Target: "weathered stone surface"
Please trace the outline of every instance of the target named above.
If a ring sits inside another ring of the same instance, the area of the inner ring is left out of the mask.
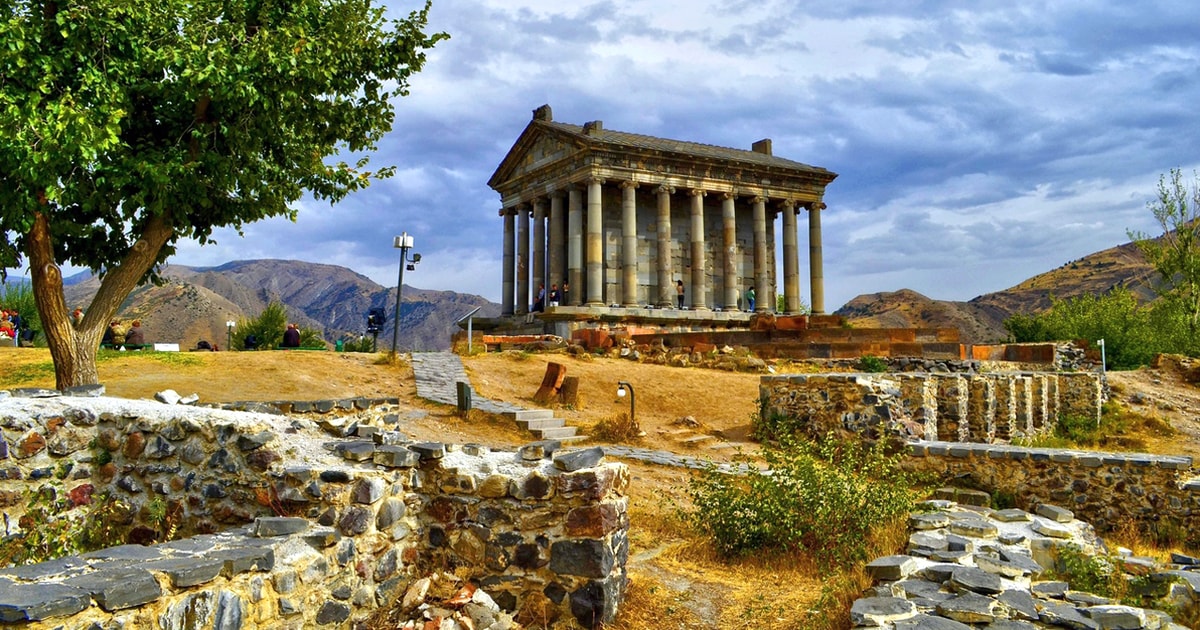
[[[621,515],[625,512],[613,503],[604,503],[597,505],[584,506],[571,509],[567,514],[565,526],[565,531],[568,536],[575,537],[601,538],[616,530],[621,525]]]
[[[1124,605],[1099,605],[1083,609],[1083,613],[1102,628],[1106,630],[1137,630],[1147,627],[1147,614],[1143,609]]]
[[[326,601],[319,610],[316,616],[316,622],[320,625],[340,624],[350,618],[351,611],[350,606],[340,602]]]
[[[379,507],[376,517],[376,528],[380,530],[385,530],[405,516],[407,507],[402,499],[395,497],[388,497]]]
[[[254,571],[270,571],[274,566],[274,552],[272,548],[266,547],[236,547],[216,550],[210,553],[207,557],[223,561],[222,575],[229,577],[242,573]]]
[[[507,495],[512,481],[507,475],[498,474],[493,474],[484,479],[478,488],[478,493],[481,497],[488,498],[500,498]]]
[[[851,621],[855,626],[886,626],[895,622],[915,617],[918,612],[915,604],[903,598],[891,597],[870,597],[857,600],[853,603],[850,613]]]
[[[154,394],[154,399],[165,404],[172,405],[178,403],[181,397],[177,392],[172,389],[165,389]]]
[[[960,622],[951,619],[923,614],[919,614],[909,619],[897,621],[894,626],[895,630],[972,630],[972,627]]]
[[[421,442],[408,445],[408,448],[416,452],[419,456],[421,460],[435,460],[443,458],[446,452],[444,444],[439,442]]]
[[[355,483],[350,496],[355,503],[370,505],[378,501],[383,497],[386,487],[384,480],[377,477],[367,477],[361,478]]]
[[[1068,539],[1072,537],[1072,533],[1070,529],[1061,526],[1054,523],[1043,521],[1034,521],[1032,528],[1036,533],[1053,538],[1060,539]]]
[[[1036,509],[1036,514],[1052,520],[1059,523],[1068,523],[1074,520],[1074,514],[1070,510],[1049,504],[1039,504]]]
[[[1100,628],[1099,624],[1082,615],[1076,607],[1068,604],[1049,602],[1040,610],[1039,620],[1043,623],[1069,628],[1073,630],[1096,630]]]
[[[1010,589],[999,594],[996,599],[1008,612],[1007,617],[1014,619],[1036,621],[1038,617],[1038,610],[1034,599],[1029,591]]]
[[[274,434],[269,431],[262,431],[251,435],[243,434],[239,434],[236,442],[239,449],[244,452],[248,452],[262,447],[274,440]]]
[[[150,572],[140,569],[126,568],[122,569],[103,570],[70,578],[64,581],[64,585],[77,588],[90,593],[93,599],[106,611],[111,611],[135,607],[158,599],[163,594],[160,585]]]
[[[868,574],[876,581],[885,580],[899,580],[909,576],[917,569],[918,564],[912,557],[905,555],[895,555],[878,558],[867,564],[865,568]]]
[[[601,628],[605,624],[611,623],[615,619],[621,591],[619,584],[624,578],[612,578],[604,580],[590,580],[581,588],[571,593],[570,604],[572,614],[581,625],[586,628]]]
[[[396,468],[411,468],[417,466],[420,461],[420,456],[417,452],[403,446],[393,444],[381,443],[375,449],[373,453],[373,462],[378,465]]]
[[[573,472],[598,465],[604,459],[604,452],[602,448],[598,447],[590,448],[563,453],[558,454],[554,456],[553,462],[556,468],[568,472]]]
[[[950,587],[960,591],[968,591],[980,594],[993,595],[1001,593],[1003,589],[1000,576],[985,571],[974,567],[961,567],[953,570],[950,579]]]
[[[357,440],[355,441],[344,442],[338,443],[335,447],[335,451],[344,458],[351,461],[365,461],[372,460],[376,449],[375,443],[368,441]]]
[[[948,526],[951,521],[949,515],[943,512],[935,512],[933,513],[915,513],[909,516],[909,527],[918,530],[926,530],[942,528]]]
[[[302,532],[308,530],[309,522],[306,518],[288,517],[260,517],[255,520],[253,534],[257,537],[270,537],[286,535]]]
[[[998,534],[998,529],[995,525],[979,519],[966,519],[953,521],[949,526],[949,530],[956,534],[978,538],[995,538]]]
[[[1013,508],[1015,509],[1009,509],[999,510],[993,513],[992,517],[1001,522],[1026,522],[1030,520],[1030,514],[1026,511]]]
[[[550,569],[556,573],[595,578],[603,578],[608,576],[615,564],[615,556],[612,550],[603,540],[567,540],[552,543],[550,549]]]
[[[998,603],[992,598],[973,592],[967,592],[938,604],[937,611],[939,615],[964,623],[976,624],[981,623],[989,623],[997,618]]]
[[[945,537],[938,534],[919,531],[910,534],[907,547],[908,552],[918,555],[928,556],[931,552],[949,550],[949,543]]]
[[[168,577],[173,588],[185,588],[195,586],[209,582],[217,577],[224,566],[224,561],[212,558],[189,558],[171,558],[155,560],[143,563],[140,567],[152,572],[162,573]]]
[[[509,494],[518,500],[535,499],[545,499],[551,496],[554,489],[554,481],[547,477],[541,470],[534,470],[523,478],[514,480],[510,487]]]
[[[337,523],[337,527],[342,534],[346,536],[356,536],[365,532],[369,527],[371,523],[372,512],[367,508],[359,506],[349,506],[343,512]]]
[[[26,584],[12,584],[0,583],[0,621],[7,622],[33,621],[76,614],[90,606],[91,597],[88,591],[82,588],[54,583]]]

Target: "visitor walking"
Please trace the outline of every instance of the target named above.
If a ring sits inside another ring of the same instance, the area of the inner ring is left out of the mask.
[[[677,303],[677,307],[680,309],[684,309],[685,291],[684,285],[681,279],[676,281]]]

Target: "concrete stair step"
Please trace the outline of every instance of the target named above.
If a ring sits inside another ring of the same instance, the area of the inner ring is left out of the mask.
[[[529,431],[561,427],[565,425],[565,421],[560,418],[552,418],[540,419],[516,420],[516,424],[522,428]]]
[[[508,411],[501,414],[505,417],[514,420],[531,420],[553,418],[554,414],[553,410],[541,409],[528,409],[516,411]]]
[[[558,439],[569,438],[575,436],[577,432],[577,427],[569,426],[562,426],[562,427],[539,429],[534,429],[530,431],[539,439]]]

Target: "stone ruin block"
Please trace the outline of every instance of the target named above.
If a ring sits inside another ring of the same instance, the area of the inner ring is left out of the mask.
[[[892,376],[898,380],[902,396],[902,403],[910,414],[912,420],[924,427],[924,433],[921,437],[926,440],[939,440],[938,411],[939,385],[938,378],[925,374],[896,374]]]
[[[981,442],[993,442],[995,435],[995,427],[996,405],[993,380],[986,376],[972,376],[967,378],[968,396],[968,408],[966,417],[968,428],[968,439],[960,441]]]
[[[1103,398],[1102,374],[1094,372],[1068,372],[1058,374],[1060,407],[1059,415],[1079,417],[1099,422]]]
[[[994,429],[989,432],[990,437],[989,442],[999,439],[1008,441],[1012,437],[1016,422],[1016,387],[1014,375],[1001,373],[988,375],[993,385],[993,393],[995,402]]]
[[[1033,375],[1022,375],[1015,377],[1015,390],[1016,424],[1014,430],[1014,435],[1019,434],[1026,436],[1034,434],[1033,417],[1033,406],[1034,402],[1033,389]]]
[[[937,439],[944,441],[966,441],[969,437],[967,418],[968,410],[969,391],[966,378],[958,375],[939,375],[937,379],[938,395],[938,426]]]

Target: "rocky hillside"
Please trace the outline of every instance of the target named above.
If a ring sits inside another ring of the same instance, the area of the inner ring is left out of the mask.
[[[1050,307],[1050,297],[1067,298],[1089,293],[1098,294],[1123,284],[1146,300],[1154,297],[1150,283],[1156,274],[1131,242],[1092,254],[1026,280],[1009,289],[980,296],[966,302],[936,300],[907,289],[891,292],[859,295],[835,312],[858,327],[958,327],[963,341],[979,343],[1001,341],[1008,335],[1003,327],[1004,320],[1015,313],[1037,313]]]
[[[344,336],[364,334],[367,310],[373,307],[384,307],[389,319],[379,338],[380,347],[390,347],[396,294],[394,288],[384,287],[349,269],[339,266],[284,260],[233,261],[217,267],[168,266],[163,275],[166,281],[162,286],[146,285],[135,290],[121,307],[121,319],[141,318],[149,341],[179,342],[183,347],[193,347],[201,338],[225,346],[226,322],[256,315],[273,299],[286,305],[291,319],[305,327],[319,329],[330,343]],[[457,319],[479,305],[483,307],[480,315],[498,315],[500,306],[481,297],[448,291],[425,290],[404,286],[399,346],[404,349],[432,350],[447,349]],[[86,308],[99,285],[98,279],[85,276],[65,287],[67,305]]]

